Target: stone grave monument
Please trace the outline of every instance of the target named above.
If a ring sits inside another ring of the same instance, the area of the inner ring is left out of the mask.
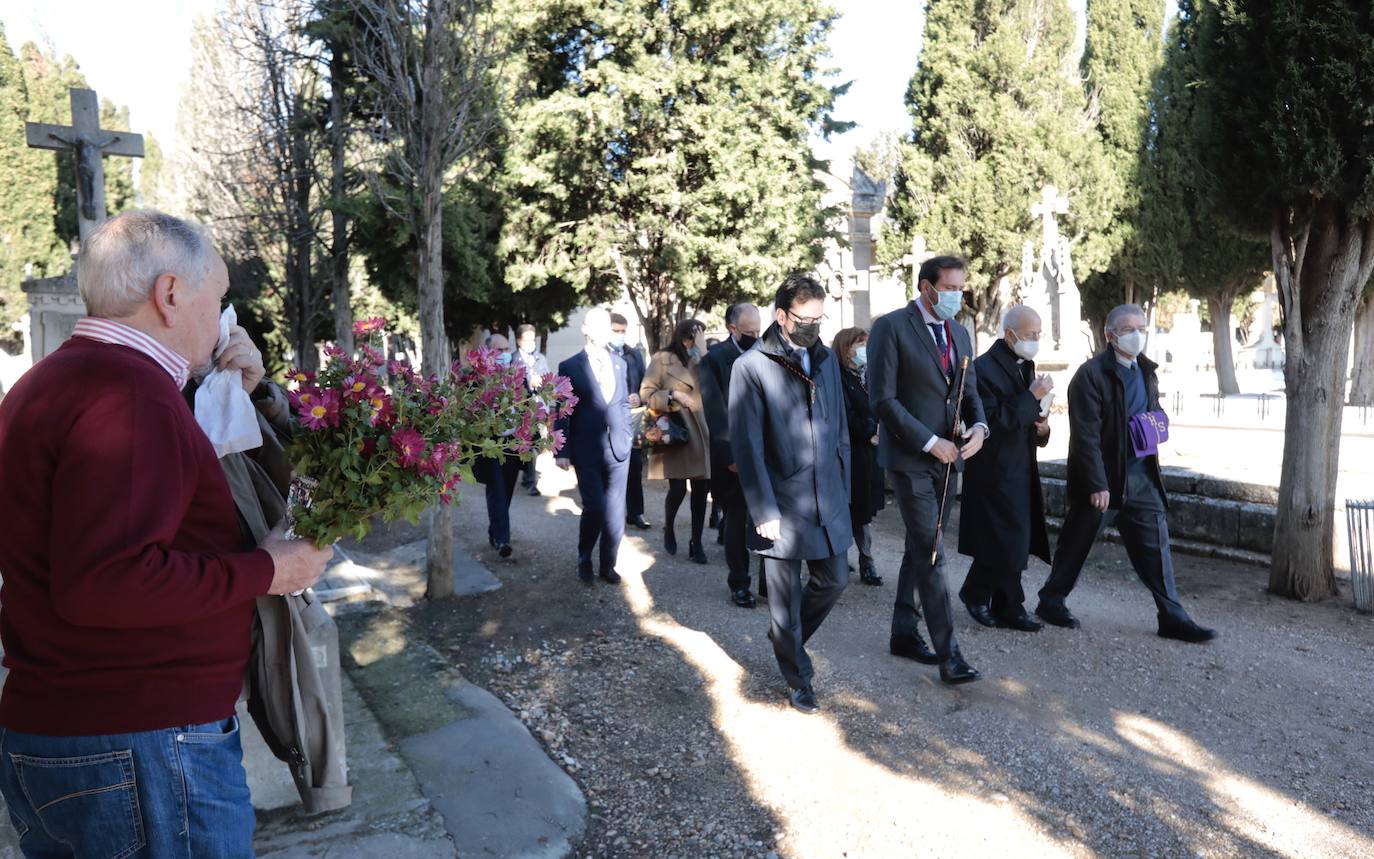
[[[1018,285],[1019,300],[1037,311],[1041,317],[1043,328],[1041,351],[1036,363],[1048,369],[1072,369],[1093,354],[1092,335],[1082,317],[1081,296],[1073,276],[1068,239],[1059,233],[1056,216],[1068,213],[1068,200],[1053,186],[1045,186],[1031,208],[1031,214],[1040,219],[1042,234],[1038,256],[1031,240],[1023,246],[1022,269]]]

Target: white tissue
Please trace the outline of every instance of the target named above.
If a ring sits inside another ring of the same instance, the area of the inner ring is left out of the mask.
[[[1047,417],[1050,413],[1054,398],[1054,392],[1049,392],[1039,401],[1041,406],[1040,413],[1040,417]]]
[[[255,408],[247,391],[243,389],[242,371],[238,369],[224,370],[215,367],[202,381],[196,392],[194,412],[197,421],[214,447],[217,457],[258,448],[263,442]],[[228,344],[230,328],[236,324],[236,314],[232,305],[225,309],[220,318],[220,332],[212,360],[218,359]]]

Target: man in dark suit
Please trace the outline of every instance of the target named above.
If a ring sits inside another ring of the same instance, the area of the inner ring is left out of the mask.
[[[1072,629],[1080,624],[1064,604],[1103,525],[1114,519],[1135,571],[1154,597],[1158,613],[1158,635],[1195,644],[1213,639],[1217,633],[1194,623],[1181,605],[1175,585],[1167,525],[1167,498],[1156,453],[1138,455],[1128,433],[1132,417],[1149,412],[1161,412],[1155,362],[1142,355],[1148,332],[1146,316],[1140,306],[1121,305],[1109,312],[1104,331],[1109,347],[1080,367],[1071,380],[1068,393],[1070,432],[1067,481],[1068,509],[1058,541],[1050,576],[1041,589],[1036,613],[1048,623]]]
[[[1049,376],[1036,376],[1033,358],[1038,352],[1042,324],[1039,315],[1030,307],[1015,305],[1003,317],[1003,335],[974,363],[978,389],[991,434],[981,453],[965,465],[958,550],[974,559],[959,595],[973,619],[986,627],[1000,626],[1025,631],[1038,631],[1043,626],[1026,614],[1021,577],[1031,553],[1050,563],[1050,554],[1036,450],[1049,442],[1048,417],[1041,417],[1042,403],[1054,386]]]
[[[988,432],[972,366],[964,375],[963,414],[955,415],[960,359],[972,356],[972,341],[962,325],[952,322],[962,306],[966,264],[956,256],[936,256],[922,264],[918,276],[917,297],[906,307],[875,320],[868,345],[870,399],[880,422],[879,465],[888,471],[905,526],[906,542],[891,627],[890,653],[926,664],[939,665],[941,679],[948,683],[970,682],[981,675],[962,658],[954,633],[951,603],[945,579],[943,546],[936,546],[942,493],[948,466],[956,468],[979,452]],[[917,590],[935,651],[928,647],[918,631]],[[968,428],[955,431],[958,420]],[[932,565],[932,550],[938,554]]]
[[[607,349],[612,337],[610,314],[602,308],[588,310],[581,330],[587,342],[583,350],[559,364],[558,374],[569,379],[578,401],[570,416],[559,419],[555,427],[565,433],[565,445],[556,463],[562,469],[575,468],[583,509],[580,520],[578,576],[585,585],[593,585],[592,551],[600,538],[599,576],[611,585],[621,581],[615,567],[625,524],[625,491],[632,440],[625,362]]]
[[[722,506],[725,553],[729,572],[727,582],[733,602],[740,607],[753,608],[757,602],[750,588],[750,559],[746,541],[748,511],[731,449],[729,426],[728,401],[733,364],[757,342],[761,324],[759,309],[750,303],[734,304],[726,311],[726,324],[731,337],[712,347],[699,366],[702,396],[711,445],[712,495]]]
[[[625,340],[628,323],[626,317],[618,313],[611,313],[612,340],[608,347],[611,352],[624,360],[626,365],[626,382],[630,409],[638,408],[641,404],[638,393],[644,378],[646,369],[644,359],[638,348],[627,346]],[[643,476],[643,452],[636,448],[632,448],[629,461],[626,497],[626,524],[644,530],[651,528],[651,523],[644,515]]]
[[[734,362],[730,381],[729,420],[732,454],[753,527],[747,538],[747,547],[764,557],[771,625],[769,635],[794,708],[807,714],[819,711],[812,683],[813,667],[804,647],[835,604],[848,582],[847,552],[852,543],[849,509],[850,447],[838,359],[818,338],[827,293],[813,277],[794,273],[786,278],[775,297],[774,323],[757,344]],[[801,582],[802,561],[806,561],[810,575],[804,589]]]

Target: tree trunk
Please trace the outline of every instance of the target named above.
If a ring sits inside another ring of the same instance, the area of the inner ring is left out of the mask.
[[[1225,294],[1208,296],[1209,313],[1211,320],[1215,370],[1219,394],[1224,395],[1238,394],[1239,390],[1232,350],[1230,296]]]
[[[441,172],[437,169],[427,178],[426,187],[422,190],[417,230],[419,241],[419,273],[417,306],[422,342],[422,370],[427,375],[447,376],[450,368],[449,347],[444,326],[442,252]],[[426,598],[435,599],[451,596],[454,590],[453,577],[453,560],[454,542],[451,518],[447,507],[437,503],[429,512],[429,539],[426,557]]]
[[[1336,482],[1351,318],[1362,286],[1360,269],[1365,257],[1366,220],[1353,218],[1338,204],[1321,201],[1315,206],[1304,253],[1294,253],[1284,230],[1285,218],[1277,218],[1271,237],[1274,265],[1284,303],[1285,377],[1287,408],[1283,458],[1269,587],[1272,593],[1311,602],[1334,595],[1333,552]]]
[[[1354,325],[1354,345],[1351,388],[1349,394],[1349,404],[1359,406],[1374,406],[1374,291],[1367,291],[1358,307]]]
[[[348,254],[348,218],[343,206],[345,190],[345,161],[346,137],[344,126],[344,80],[347,64],[337,43],[331,52],[330,69],[331,88],[330,101],[330,128],[331,162],[330,190],[332,217],[331,243],[330,247],[334,338],[337,345],[351,355],[354,348],[352,331],[353,317],[351,309],[348,276],[349,261]]]

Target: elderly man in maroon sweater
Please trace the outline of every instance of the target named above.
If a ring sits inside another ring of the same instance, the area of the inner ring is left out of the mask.
[[[226,267],[199,228],[158,212],[128,212],[106,222],[85,241],[77,267],[80,290],[90,316],[79,321],[69,341],[26,373],[0,405],[0,519],[0,630],[9,674],[0,698],[0,788],[27,857],[251,857],[254,818],[243,769],[235,703],[243,684],[254,598],[301,589],[316,582],[332,552],[274,534],[258,547],[244,535],[222,468],[181,393],[190,369],[208,364],[217,341],[219,309],[228,285]],[[248,369],[245,384],[255,384],[262,372],[256,355],[242,344],[224,359]]]

